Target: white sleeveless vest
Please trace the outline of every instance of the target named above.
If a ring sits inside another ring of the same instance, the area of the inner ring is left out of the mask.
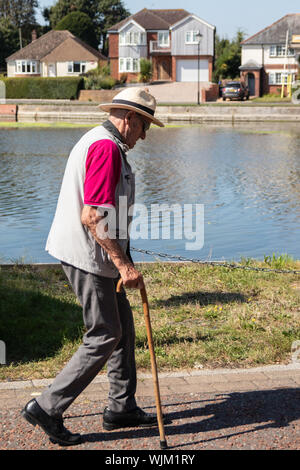
[[[134,175],[128,162],[126,156],[127,147],[109,131],[102,126],[98,126],[85,134],[72,149],[65,170],[54,218],[46,244],[46,251],[55,258],[88,272],[106,277],[113,278],[118,277],[118,271],[103,248],[97,242],[81,221],[81,214],[84,203],[84,186],[87,154],[90,146],[95,142],[102,139],[109,139],[115,142],[119,148],[122,162],[120,178],[115,192],[116,208],[116,230],[118,239],[119,227],[119,196],[127,197],[127,208],[134,204],[135,186]],[[123,232],[118,242],[125,253],[128,245],[128,226],[131,220],[126,212],[127,225],[127,234]]]

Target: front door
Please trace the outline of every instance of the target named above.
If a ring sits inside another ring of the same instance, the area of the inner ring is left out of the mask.
[[[255,96],[255,77],[253,73],[249,73],[248,76],[248,85],[250,96]]]
[[[168,58],[161,58],[158,63],[158,80],[170,80],[171,72],[171,60]]]
[[[56,75],[56,67],[55,63],[49,63],[48,66],[48,76],[51,77],[55,77]]]

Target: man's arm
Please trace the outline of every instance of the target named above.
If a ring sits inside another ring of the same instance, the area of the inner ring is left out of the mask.
[[[103,247],[120,273],[124,286],[131,288],[136,288],[140,289],[144,287],[143,277],[141,273],[137,271],[124,252],[118,243],[116,239],[112,239],[107,236],[107,226],[106,228],[102,226],[101,221],[104,217],[100,215],[96,207],[84,205],[81,215],[81,223],[86,226],[99,245]],[[100,236],[102,232],[104,236]]]

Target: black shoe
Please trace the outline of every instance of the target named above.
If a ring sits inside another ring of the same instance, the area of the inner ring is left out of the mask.
[[[39,425],[50,438],[51,442],[59,444],[63,446],[71,445],[75,445],[81,443],[81,438],[80,434],[73,434],[64,427],[62,417],[51,417],[40,407],[35,399],[30,400],[21,412],[22,415],[28,422],[34,426]]]
[[[131,411],[127,412],[115,412],[106,407],[103,414],[103,428],[106,430],[111,430],[126,427],[148,427],[157,425],[157,418],[156,414],[151,413],[147,413],[138,407]]]

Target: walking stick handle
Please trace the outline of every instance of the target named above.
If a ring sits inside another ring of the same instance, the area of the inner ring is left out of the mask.
[[[117,294],[118,293],[120,293],[123,283],[122,279],[121,277],[118,281],[116,289]]]
[[[160,437],[160,445],[161,449],[166,449],[167,445],[164,428],[162,410],[160,397],[158,377],[155,355],[152,333],[149,310],[147,295],[145,287],[140,290],[143,306],[144,316],[145,320],[150,356],[152,373],[154,385],[155,395],[157,414],[158,425]],[[123,282],[120,278],[117,284],[116,291],[119,293],[121,290]]]

